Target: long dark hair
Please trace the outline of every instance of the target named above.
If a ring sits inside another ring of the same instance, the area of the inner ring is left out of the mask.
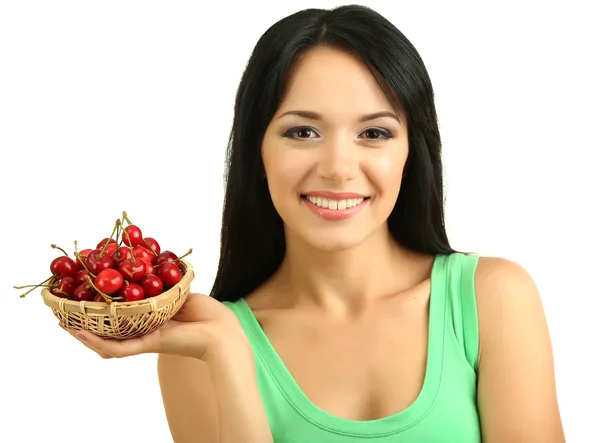
[[[267,127],[282,100],[290,67],[307,51],[318,46],[333,47],[352,52],[361,58],[373,73],[392,104],[399,103],[407,119],[410,144],[399,196],[388,221],[389,230],[396,241],[412,250],[433,254],[443,254],[455,252],[450,246],[445,229],[441,145],[432,87],[428,73],[417,51],[405,36],[388,20],[370,8],[358,5],[347,5],[330,10],[306,9],[285,17],[267,30],[260,38],[251,55],[237,91],[233,123],[226,158],[226,186],[222,223],[220,261],[210,296],[222,301],[234,301],[249,294],[271,276],[282,263],[286,249],[283,222],[273,205],[264,175],[261,153],[261,143]]]

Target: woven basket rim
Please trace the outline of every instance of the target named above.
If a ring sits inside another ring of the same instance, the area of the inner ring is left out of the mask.
[[[55,310],[62,312],[76,312],[84,315],[93,316],[125,316],[156,312],[171,304],[179,298],[189,287],[194,278],[194,267],[187,261],[182,259],[185,270],[181,280],[176,285],[159,295],[132,302],[113,302],[109,304],[104,302],[82,301],[69,300],[65,298],[58,297],[51,293],[47,288],[43,288],[41,292],[45,305]]]

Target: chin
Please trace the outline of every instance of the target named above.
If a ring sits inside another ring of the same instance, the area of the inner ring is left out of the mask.
[[[356,231],[347,233],[341,232],[319,232],[319,230],[315,230],[310,233],[304,233],[300,235],[305,244],[309,245],[310,247],[323,252],[332,253],[347,251],[358,246],[364,242],[368,236],[357,232]]]

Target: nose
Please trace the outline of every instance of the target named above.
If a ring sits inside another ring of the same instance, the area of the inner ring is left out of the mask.
[[[338,183],[342,183],[354,179],[357,175],[359,168],[356,147],[349,141],[340,137],[333,140],[330,140],[322,145],[320,151],[320,156],[317,168],[318,174],[324,179]]]

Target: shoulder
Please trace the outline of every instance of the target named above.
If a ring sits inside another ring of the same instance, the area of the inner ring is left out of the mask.
[[[500,257],[494,257],[480,256],[478,260],[477,270],[475,275],[476,279],[476,285],[480,286],[480,289],[487,291],[494,288],[499,284],[503,287],[509,286],[527,287],[532,288],[533,283],[533,279],[527,270],[523,266],[516,262],[506,258]]]
[[[494,442],[537,443],[564,442],[564,438],[557,399],[552,347],[541,296],[532,276],[523,266],[509,259],[494,257],[479,257],[474,280],[478,316],[480,345],[479,349],[478,402],[483,433],[485,441]]]
[[[499,257],[479,257],[474,276],[475,291],[479,308],[484,310],[484,314],[492,308],[495,313],[495,308],[513,309],[517,307],[534,304],[540,306],[540,296],[534,280],[528,271],[520,264],[508,259]],[[504,311],[499,311],[494,317],[503,315]]]
[[[532,326],[536,325],[542,329],[546,328],[542,302],[536,283],[530,273],[520,264],[507,258],[481,256],[478,261],[474,276],[474,286],[479,320],[481,345],[480,350],[480,361],[489,343],[493,346],[494,337],[499,337],[499,331],[506,331],[505,325],[511,325],[510,330],[525,332],[519,328],[524,326],[524,322]]]
[[[508,352],[497,345],[500,340],[518,340],[522,334],[528,333],[530,329],[541,334],[538,340],[544,340],[548,333],[542,300],[536,284],[530,273],[521,264],[506,258],[481,256],[478,261],[474,276],[474,287],[476,299],[479,324],[480,343],[479,354],[479,363],[483,360],[485,352]]]

